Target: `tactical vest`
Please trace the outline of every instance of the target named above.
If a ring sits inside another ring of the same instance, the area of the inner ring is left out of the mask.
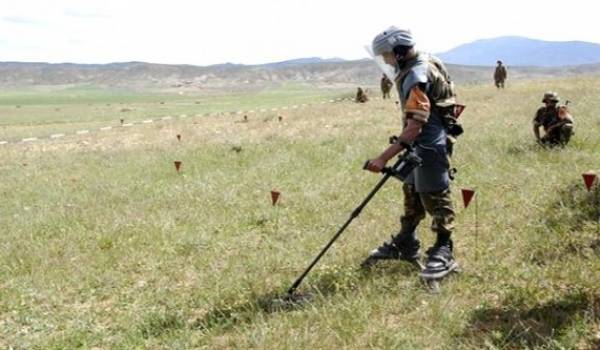
[[[422,84],[430,102],[431,106],[431,113],[429,121],[423,129],[421,133],[433,138],[434,142],[428,143],[441,143],[441,134],[435,131],[440,127],[445,131],[444,136],[446,151],[448,155],[452,154],[456,138],[463,133],[463,128],[458,122],[457,118],[456,101],[456,94],[454,85],[444,64],[435,56],[423,53],[419,53],[415,58],[405,63],[396,78],[396,82],[399,88],[402,105],[404,108],[407,96],[405,94],[416,84]]]

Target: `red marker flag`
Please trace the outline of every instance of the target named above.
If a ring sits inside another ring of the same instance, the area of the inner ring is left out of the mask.
[[[597,178],[597,176],[596,174],[591,172],[587,172],[587,173],[582,174],[582,176],[584,180],[585,185],[588,191],[589,192],[594,183]]]
[[[178,134],[176,136],[179,142],[180,140],[181,142],[181,136],[182,135]]]
[[[182,162],[180,161],[174,161],[174,164],[177,172],[181,171],[180,170],[180,166],[181,168]]]
[[[461,189],[462,196],[465,209],[466,208],[469,207],[468,206],[475,194],[475,191],[470,189]]]
[[[275,206],[280,196],[280,192],[272,190],[271,193],[272,205]]]
[[[465,105],[459,104],[455,104],[454,107],[454,114],[455,118],[459,118],[462,113],[466,107]]]

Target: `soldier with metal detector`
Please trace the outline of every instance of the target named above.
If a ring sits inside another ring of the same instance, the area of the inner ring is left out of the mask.
[[[423,278],[429,281],[437,281],[459,267],[453,259],[451,234],[453,230],[454,212],[450,196],[449,182],[450,178],[449,157],[451,146],[446,139],[462,134],[462,128],[456,121],[464,106],[456,104],[454,89],[444,65],[437,58],[416,52],[411,32],[392,27],[376,37],[372,45],[375,60],[390,79],[395,79],[405,117],[405,126],[400,136],[390,138],[392,145],[377,158],[366,162],[362,168],[384,175],[369,194],[351,213],[347,220],[295,281],[280,302],[298,302],[306,297],[295,292],[307,275],[351,223],[357,217],[391,176],[404,182],[405,214],[401,219],[402,226],[399,234],[393,237],[391,243],[386,243],[374,250],[362,265],[367,267],[379,259],[400,259],[417,262],[419,258],[419,242],[416,237],[416,228],[427,212],[434,217],[432,229],[438,234],[436,244],[427,251],[427,261],[422,273]],[[389,167],[385,164],[396,155],[400,155],[395,163]]]
[[[404,116],[404,124],[402,132],[387,149],[376,158],[369,161],[367,169],[376,173],[382,172],[387,162],[409,145],[413,145],[416,153],[424,162],[405,179],[403,186],[405,214],[400,218],[401,226],[400,231],[387,242],[371,252],[362,266],[369,266],[381,259],[398,259],[419,263],[420,257],[419,251],[420,247],[416,229],[427,213],[433,217],[432,230],[437,234],[435,244],[426,251],[426,260],[420,275],[426,280],[439,280],[458,268],[453,255],[453,242],[451,238],[454,228],[455,213],[451,199],[450,182],[449,147],[448,136],[456,136],[462,133],[462,127],[456,123],[457,114],[454,87],[443,63],[436,57],[416,51],[413,37],[410,31],[391,27],[375,37],[372,44],[372,54],[380,66],[396,83]]]

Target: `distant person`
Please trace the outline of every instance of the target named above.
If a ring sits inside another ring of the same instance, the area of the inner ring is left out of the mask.
[[[436,235],[435,242],[426,252],[425,266],[421,272],[421,277],[426,280],[439,280],[459,267],[454,259],[452,235],[454,230],[455,213],[452,201],[447,144],[446,118],[454,115],[456,102],[454,86],[443,63],[436,57],[417,51],[412,33],[407,30],[390,27],[375,37],[372,43],[372,52],[377,59],[390,66],[390,70],[397,73],[395,80],[400,103],[404,116],[402,131],[381,154],[367,163],[367,170],[377,173],[381,172],[389,160],[410,146],[423,161],[422,165],[415,168],[405,180],[403,186],[404,214],[400,219],[400,230],[392,239],[372,251],[362,266],[370,266],[379,260],[392,259],[406,260],[417,263],[420,259],[420,244],[416,229],[428,213],[433,218],[431,228]]]
[[[551,147],[556,146],[565,146],[569,141],[573,133],[573,128],[574,122],[573,118],[569,112],[566,105],[558,106],[559,98],[557,93],[549,91],[544,94],[542,102],[546,105],[539,108],[533,121],[533,130],[537,141],[543,145],[547,145]],[[539,127],[543,128],[545,133],[543,137],[540,137]]]
[[[393,86],[393,82],[384,74],[383,73],[380,84],[382,93],[383,95],[383,99],[390,98],[390,93],[391,89]]]
[[[360,103],[366,103],[368,100],[368,98],[366,94],[361,87],[358,87],[355,99],[355,102]]]
[[[498,89],[503,88],[504,88],[505,81],[507,78],[507,71],[505,66],[503,66],[502,61],[498,60],[497,65],[495,69],[494,76],[495,85]]]

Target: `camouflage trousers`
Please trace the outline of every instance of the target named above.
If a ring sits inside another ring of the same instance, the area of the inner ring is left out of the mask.
[[[451,234],[454,229],[455,214],[451,198],[451,192],[449,188],[441,192],[423,193],[417,193],[414,186],[410,184],[403,184],[404,202],[404,215],[400,218],[401,226],[401,232],[412,232],[425,217],[427,212],[432,218],[432,232]]]
[[[552,146],[555,145],[565,145],[569,142],[571,137],[573,133],[573,128],[572,124],[566,124],[554,129],[549,133],[544,136],[540,141],[544,144],[548,144]]]

